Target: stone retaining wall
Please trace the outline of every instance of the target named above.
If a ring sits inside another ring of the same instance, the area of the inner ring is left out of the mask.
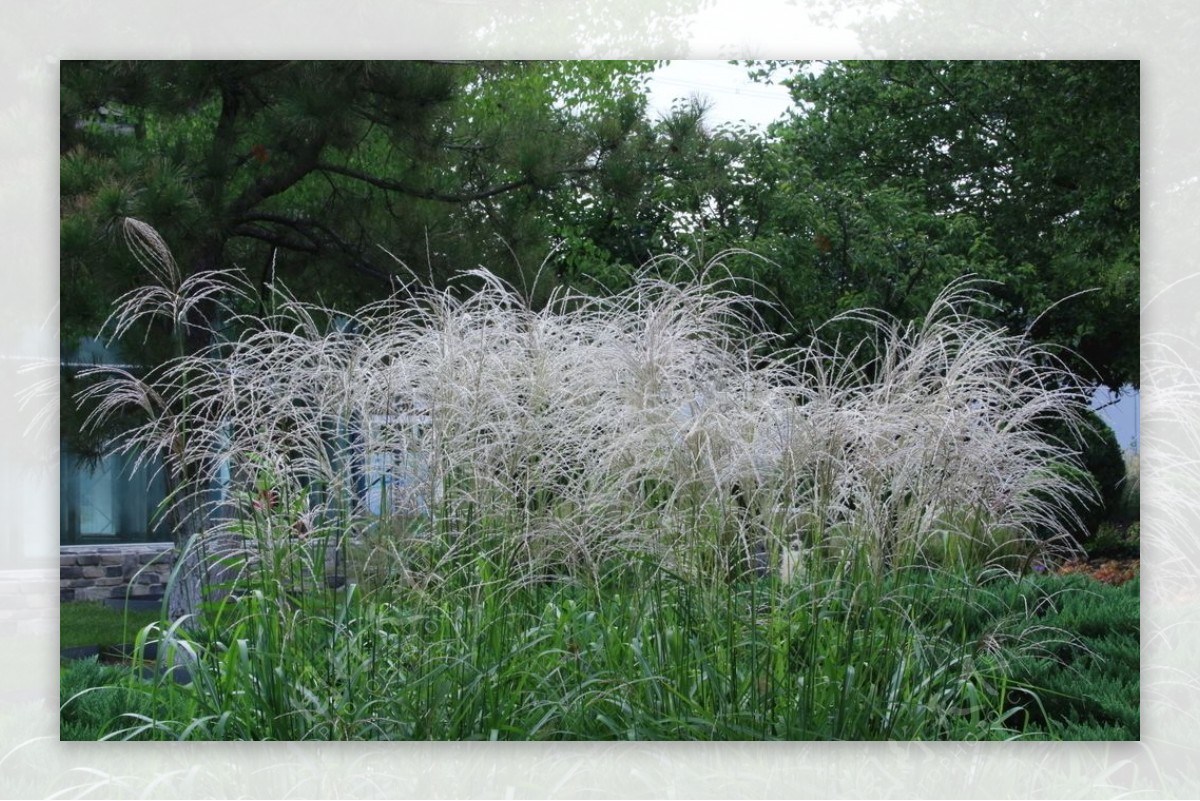
[[[60,548],[60,601],[84,600],[89,601],[101,601],[112,599],[148,600],[162,598],[173,562],[172,543],[146,543],[142,544],[64,546]]]

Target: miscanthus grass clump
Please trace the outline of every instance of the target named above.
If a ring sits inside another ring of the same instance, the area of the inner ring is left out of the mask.
[[[713,264],[701,269],[664,259],[643,269],[625,292],[599,297],[560,293],[538,310],[486,270],[467,272],[447,291],[413,285],[349,315],[299,301],[275,286],[264,317],[224,316],[235,337],[174,359],[144,376],[113,372],[84,393],[98,421],[132,403],[146,418],[112,447],[160,458],[175,490],[166,511],[185,541],[175,586],[189,588],[196,617],[143,632],[191,671],[186,688],[163,679],[150,691],[188,694],[196,712],[192,721],[134,720],[128,733],[215,737],[994,737],[1022,701],[1003,685],[1005,646],[1026,647],[1030,628],[998,620],[994,638],[963,643],[952,620],[928,631],[916,608],[953,592],[968,608],[989,579],[1019,580],[1071,551],[1070,499],[1080,492],[1077,454],[1042,433],[1049,419],[1076,425],[1085,400],[1047,352],[970,314],[987,300],[985,285],[964,280],[949,286],[922,320],[907,324],[864,310],[839,319],[869,333],[847,350],[818,333],[807,348],[783,352],[757,322],[756,304]],[[130,238],[159,283],[122,299],[107,328],[121,335],[143,314],[166,315],[182,330],[189,306],[213,308],[247,292],[235,274],[211,274],[180,283],[166,247],[148,227],[130,221]]]

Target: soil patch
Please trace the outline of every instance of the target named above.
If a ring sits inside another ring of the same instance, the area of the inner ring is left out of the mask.
[[[1118,586],[1132,579],[1138,575],[1140,570],[1140,558],[1110,558],[1102,557],[1090,559],[1072,561],[1062,566],[1056,572],[1063,575],[1080,573],[1107,584]]]

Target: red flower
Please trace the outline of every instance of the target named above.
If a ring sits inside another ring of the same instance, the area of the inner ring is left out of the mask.
[[[260,490],[252,504],[254,509],[258,511],[270,511],[274,509],[278,502],[278,495],[274,489],[267,489],[265,490]]]

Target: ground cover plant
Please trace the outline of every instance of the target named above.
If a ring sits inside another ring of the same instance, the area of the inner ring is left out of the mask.
[[[146,412],[145,421],[112,443],[116,450],[162,456],[174,491],[166,511],[181,536],[169,619],[142,630],[138,645],[156,644],[151,680],[125,684],[148,701],[108,730],[111,736],[234,739],[489,738],[522,739],[963,739],[1020,736],[1041,701],[1038,687],[1015,679],[1018,660],[1066,658],[1043,645],[1049,627],[1011,597],[997,609],[980,602],[1000,585],[1036,595],[1029,580],[1075,555],[1074,500],[1088,496],[1076,451],[1045,432],[1047,422],[1079,427],[1087,400],[1049,353],[970,314],[987,287],[966,281],[950,285],[923,319],[909,325],[863,310],[841,316],[802,349],[782,351],[756,322],[756,307],[714,264],[699,270],[672,259],[651,263],[624,292],[593,298],[563,292],[538,309],[486,271],[467,272],[454,290],[433,291],[414,284],[349,316],[297,301],[275,286],[263,315],[237,315],[237,299],[251,291],[235,274],[207,273],[182,281],[164,243],[146,225],[128,221],[129,240],[158,282],[121,300],[107,328],[122,336],[145,318],[162,318],[181,340],[196,311],[223,305],[224,329],[240,333],[140,375],[104,368],[82,396],[97,423],[132,405]],[[838,328],[866,333],[846,345],[833,334]]]
[[[938,609],[935,614],[962,622],[965,637],[985,642],[997,616],[1023,615],[1038,625],[1026,625],[1024,647],[1015,653],[1008,670],[1014,693],[1036,692],[1037,702],[1022,704],[1019,726],[1025,739],[1092,740],[1137,740],[1140,735],[1139,689],[1140,685],[1140,581],[1136,576],[1116,583],[1102,572],[1089,576],[1074,570],[1062,574],[1038,576],[1033,593],[1028,581],[998,583],[976,597],[975,609],[967,615],[956,615],[953,609]]]
[[[66,663],[61,670],[60,687],[62,704],[60,716],[60,740],[101,740],[114,729],[122,726],[122,715],[142,711],[143,705],[139,702],[144,696],[129,688],[132,680],[127,671],[115,666],[102,664],[94,656]]]

